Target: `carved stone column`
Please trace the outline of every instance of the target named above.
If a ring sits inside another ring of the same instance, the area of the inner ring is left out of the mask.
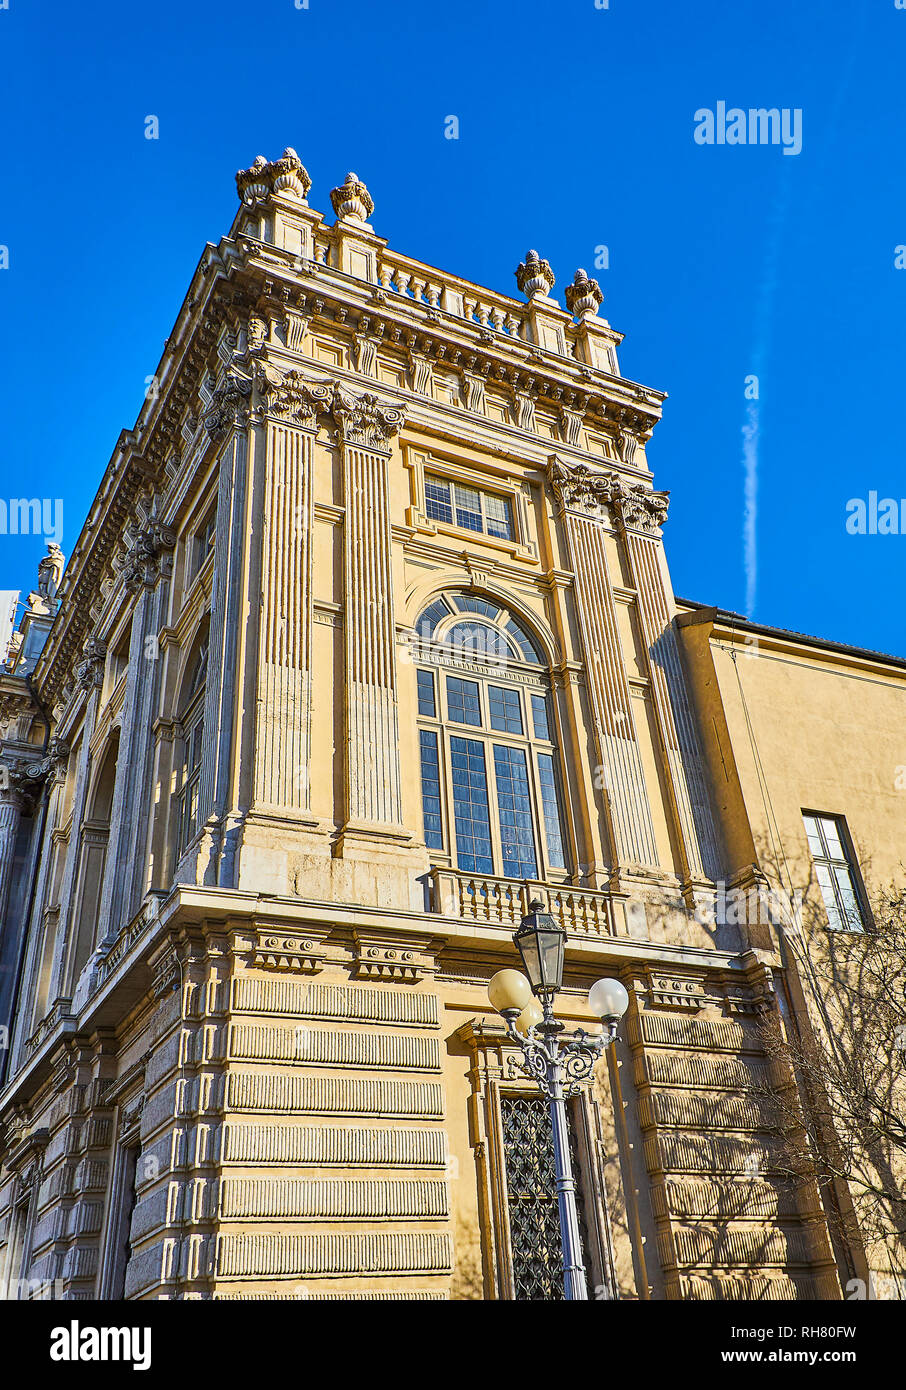
[[[272,368],[263,368],[259,386],[265,410],[266,426],[260,628],[258,646],[257,705],[254,802],[257,810],[310,818],[311,701],[313,597],[312,581],[313,481],[313,455],[318,413],[330,405],[331,387],[307,382],[296,370],[281,375]]]
[[[75,928],[74,914],[80,860],[83,852],[81,828],[85,817],[91,763],[90,748],[96,722],[104,674],[105,645],[92,636],[83,646],[83,660],[76,669],[77,681],[86,694],[86,706],[81,736],[77,751],[72,809],[72,830],[67,847],[59,896],[61,908],[57,929],[48,995],[48,1000],[51,1004],[62,994],[66,983],[67,956],[72,934]]]
[[[175,532],[160,521],[153,499],[139,508],[138,518],[124,529],[125,548],[115,563],[123,585],[136,596],[131,629],[128,672],[99,924],[106,942],[112,942],[135,908],[142,888],[145,868],[145,843],[150,812],[150,791],[152,744],[151,732],[159,682],[159,659],[156,640],[165,618]]]
[[[670,777],[671,807],[683,855],[685,885],[694,898],[694,889],[720,876],[720,855],[703,768],[699,742],[688,699],[672,617],[673,609],[672,590],[659,528],[667,518],[668,494],[620,484],[614,492],[613,507],[625,546],[630,573],[637,595],[637,608],[660,739]]]
[[[9,898],[14,857],[24,799],[23,794],[8,776],[8,768],[0,768],[0,834],[0,930],[3,925]]]
[[[345,514],[345,565],[346,781],[347,791],[345,832],[385,828],[402,829],[392,576],[388,464],[391,440],[403,424],[403,410],[368,393],[358,394],[338,386],[334,391],[331,409],[342,446]]]
[[[606,791],[615,863],[620,868],[654,869],[657,865],[657,850],[627,674],[620,639],[607,556],[606,508],[613,498],[614,478],[579,465],[568,465],[553,455],[547,471],[559,504],[575,587],[591,711],[601,766],[600,782]]]
[[[234,887],[235,863],[242,823],[239,801],[236,737],[237,694],[244,686],[244,653],[241,616],[247,597],[249,558],[249,518],[250,496],[248,431],[252,381],[234,370],[228,373],[215,390],[204,423],[210,437],[221,446],[217,498],[216,533],[199,799],[199,821],[204,828],[196,875],[205,883]]]
[[[9,1044],[13,1058],[17,1054],[23,1018],[23,1004],[28,1006],[28,1018],[33,1001],[29,987],[29,964],[37,946],[37,923],[41,922],[52,855],[49,851],[42,854],[38,837],[43,818],[35,813],[43,794],[53,798],[59,791],[59,776],[68,763],[69,747],[60,740],[52,737],[45,755],[38,759],[13,758],[0,771],[0,925],[0,1024],[10,1025]],[[31,831],[20,883],[13,883],[12,873],[22,813],[26,808],[32,811]],[[45,828],[45,846],[55,826],[56,803],[52,798]],[[20,980],[15,962],[24,958],[25,970]],[[30,921],[26,918],[33,885],[34,896]],[[17,908],[10,910],[11,901]]]

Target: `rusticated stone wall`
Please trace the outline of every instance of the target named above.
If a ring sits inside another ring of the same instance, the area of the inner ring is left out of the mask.
[[[133,1223],[134,1257],[128,1270],[130,1295],[227,1298],[446,1297],[453,1264],[438,997],[425,989],[354,983],[338,973],[334,982],[259,973],[236,973],[217,982],[198,979],[194,1003],[206,996],[210,1011],[203,1017],[189,1006],[182,1051],[165,1042],[149,1079],[142,1128],[145,1155],[155,1155],[157,1171],[141,1192]]]
[[[810,1184],[795,1184],[787,1174],[771,1124],[771,1075],[754,1015],[731,1018],[663,1011],[650,1005],[631,1015],[627,1024],[660,1257],[668,1297],[678,1299],[839,1299],[840,1288],[816,1189]]]

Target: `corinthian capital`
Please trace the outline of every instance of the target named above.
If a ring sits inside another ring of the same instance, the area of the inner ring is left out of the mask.
[[[251,391],[251,381],[236,373],[230,373],[215,389],[212,394],[210,404],[204,416],[204,425],[210,436],[216,440],[222,438],[233,428],[242,428],[249,420],[249,399]]]
[[[40,759],[29,760],[23,757],[14,758],[0,765],[0,791],[7,793],[8,800],[17,796],[31,799],[35,797],[45,779],[55,780],[65,775],[71,748],[64,742],[55,736],[50,739],[46,754]]]
[[[106,643],[93,636],[88,638],[83,647],[83,659],[76,668],[76,681],[82,689],[89,691],[102,685],[104,662],[106,654]]]
[[[549,458],[547,473],[560,507],[599,513],[604,508],[612,505],[623,486],[616,474],[596,471],[584,465],[566,463],[555,454]]]
[[[618,519],[624,528],[635,530],[650,534],[656,534],[666,521],[669,507],[669,491],[650,491],[639,485],[630,487],[623,487],[617,502],[616,511]]]
[[[304,424],[314,424],[319,413],[326,413],[330,409],[333,390],[331,384],[308,381],[299,371],[293,370],[282,373],[269,364],[263,364],[257,374],[256,383],[266,413],[288,421]]]
[[[113,563],[129,592],[136,592],[142,585],[153,587],[161,577],[167,575],[170,569],[170,553],[176,544],[176,532],[166,525],[147,507],[142,507],[138,521],[127,524],[124,533],[124,549]]]
[[[390,440],[401,430],[405,417],[405,408],[385,402],[372,393],[357,393],[337,384],[334,389],[330,408],[342,441],[346,444],[389,453]]]

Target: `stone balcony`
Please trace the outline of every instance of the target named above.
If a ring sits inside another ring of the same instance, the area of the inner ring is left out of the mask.
[[[618,934],[612,899],[608,894],[595,890],[551,885],[537,882],[473,875],[447,869],[434,868],[431,873],[433,910],[444,916],[495,925],[516,926],[529,911],[529,903],[537,898],[545,903],[546,909],[569,934],[590,937],[614,937]]]

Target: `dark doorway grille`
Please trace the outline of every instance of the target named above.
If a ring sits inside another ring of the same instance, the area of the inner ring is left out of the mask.
[[[515,1300],[523,1301],[556,1301],[564,1298],[560,1227],[556,1188],[552,1127],[548,1100],[541,1095],[502,1095],[501,1103]],[[581,1188],[573,1121],[568,1106],[570,1149],[577,1189]],[[578,1205],[583,1249],[587,1248],[582,1199],[579,1190]]]

